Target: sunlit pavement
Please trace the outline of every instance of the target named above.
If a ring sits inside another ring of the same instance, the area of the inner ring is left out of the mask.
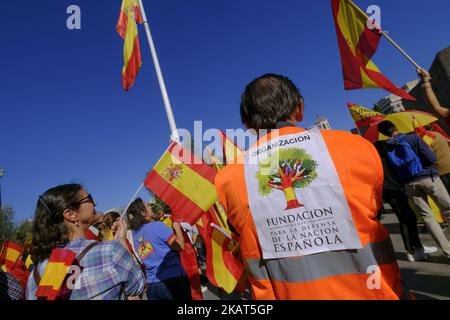
[[[418,300],[450,300],[450,265],[444,253],[439,249],[436,253],[432,254],[430,259],[426,262],[409,262],[406,257],[406,253],[400,233],[397,217],[388,209],[381,222],[386,226],[390,233],[397,257],[400,266],[404,284],[412,291]],[[420,237],[424,245],[429,246],[437,246],[430,234],[425,231],[423,225],[419,225],[418,229],[420,233]],[[443,231],[450,240],[450,228]]]

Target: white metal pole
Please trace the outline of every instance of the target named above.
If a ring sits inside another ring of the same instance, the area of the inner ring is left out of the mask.
[[[133,202],[137,195],[141,190],[144,186],[144,183],[142,183],[129,202],[127,206],[122,214],[120,218],[123,219],[123,217],[124,217],[132,202]]]
[[[158,79],[163,99],[168,119],[172,135],[172,139],[179,142],[179,137],[169,98],[160,66],[155,47],[150,30],[142,0],[138,0],[143,20],[144,25],[146,32],[149,45],[152,56]]]

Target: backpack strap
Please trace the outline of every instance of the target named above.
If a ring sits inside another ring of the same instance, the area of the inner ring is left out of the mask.
[[[41,280],[41,277],[38,270],[38,265],[35,265],[33,272],[33,274],[34,280],[36,285],[38,286]]]
[[[99,244],[99,242],[94,242],[90,244],[84,249],[82,251],[76,258],[79,263],[89,251]],[[34,268],[33,273],[34,280],[36,285],[39,286],[40,280],[41,282],[41,277],[38,270],[38,266],[37,264]]]
[[[81,261],[88,252],[100,243],[98,242],[94,242],[90,244],[77,256],[77,257],[78,262],[82,262]]]

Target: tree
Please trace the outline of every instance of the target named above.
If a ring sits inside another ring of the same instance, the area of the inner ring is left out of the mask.
[[[21,221],[17,226],[16,225],[14,237],[14,241],[20,244],[24,244],[30,241],[32,226],[32,220],[28,219]]]
[[[10,207],[0,207],[0,242],[9,241],[15,242],[19,244],[23,244],[30,239],[32,227],[32,221],[28,219],[21,222],[17,224],[14,222],[15,218],[15,214],[14,210]]]
[[[171,213],[171,209],[168,205],[155,195],[154,194],[154,198],[153,202],[150,203],[150,206],[153,212],[156,213],[161,213],[169,214]]]
[[[302,149],[289,149],[285,150],[281,150],[275,153],[268,158],[263,160],[259,163],[259,170],[257,173],[257,178],[259,182],[259,193],[263,196],[267,196],[275,190],[279,190],[284,192],[287,204],[286,210],[303,207],[304,205],[298,201],[295,189],[299,189],[304,188],[311,184],[317,177],[317,171],[318,163],[308,154]],[[275,158],[278,161],[271,161]]]
[[[0,207],[0,242],[9,241],[13,241],[14,239],[15,232],[14,215],[15,215],[14,210],[10,207],[5,207]]]

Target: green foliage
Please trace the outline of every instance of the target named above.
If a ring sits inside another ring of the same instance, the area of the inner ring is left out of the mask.
[[[311,184],[317,177],[318,162],[312,159],[312,157],[302,149],[284,149],[272,154],[273,155],[259,162],[259,169],[256,175],[259,182],[259,193],[263,196],[269,195],[274,189],[267,184],[273,179],[281,179],[281,176],[278,171],[279,167],[283,172],[288,164],[292,169],[298,159],[302,161],[302,169],[306,169],[303,175],[307,178],[295,182],[293,185],[294,188],[304,188]],[[272,157],[278,157],[279,161],[272,164]]]
[[[32,228],[32,221],[30,220],[24,220],[18,224],[15,229],[15,242],[19,243],[20,244],[24,244],[27,240],[31,240],[30,239]]]
[[[0,207],[0,242],[9,241],[15,242],[21,244],[25,243],[26,239],[30,236],[32,227],[32,221],[28,220],[25,220],[17,224],[14,222],[15,214],[14,210],[10,207]]]
[[[14,210],[10,207],[1,207],[0,210],[0,242],[9,241],[13,241],[15,232],[14,215]]]
[[[171,212],[171,208],[166,204],[161,199],[156,196],[154,196],[154,202],[150,203],[150,206],[153,212],[156,213],[164,212],[166,214],[170,214]]]

